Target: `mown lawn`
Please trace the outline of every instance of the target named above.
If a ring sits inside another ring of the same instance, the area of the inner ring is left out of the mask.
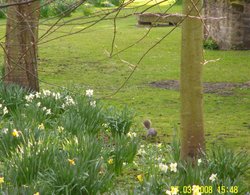
[[[153,126],[159,131],[159,139],[169,142],[174,128],[179,126],[179,93],[176,91],[154,88],[148,84],[154,81],[173,80],[179,80],[179,74],[180,55],[181,37],[181,29],[179,27],[158,45],[148,53],[141,62],[131,78],[121,90],[115,95],[110,97],[123,83],[139,60],[144,53],[165,35],[174,28],[172,27],[163,27],[153,28],[145,39],[131,48],[110,59],[107,54],[110,52],[114,29],[113,20],[105,20],[82,32],[72,36],[68,36],[45,43],[50,39],[65,34],[65,32],[80,30],[87,26],[87,24],[80,24],[93,19],[92,18],[77,20],[75,25],[65,25],[56,32],[41,41],[39,45],[39,76],[41,80],[40,84],[42,88],[54,88],[54,85],[48,85],[42,81],[56,85],[68,87],[78,93],[85,93],[85,89],[92,88],[98,98],[103,99],[106,103],[115,105],[119,107],[126,105],[136,113],[136,120],[135,127],[141,134],[145,133],[141,123],[144,119],[149,118],[153,122]],[[250,145],[249,141],[250,133],[249,113],[250,105],[250,89],[236,89],[232,95],[226,96],[211,94],[204,94],[206,138],[208,145],[216,143],[224,145],[225,147],[250,150]],[[245,82],[249,81],[250,73],[250,51],[213,51],[205,50],[205,59],[210,60],[221,59],[215,62],[204,65],[204,82]],[[117,20],[117,31],[114,52],[121,50],[132,44],[143,36],[148,31],[148,27],[136,27],[137,22],[135,16],[132,16]],[[39,34],[41,35],[46,32],[55,20],[46,21],[44,18],[41,22]],[[0,20],[0,35],[3,36],[5,32],[5,20]],[[80,10],[70,18],[63,19],[66,21],[83,15]],[[166,5],[158,7],[152,9],[155,13],[166,9]],[[122,15],[133,13],[134,9],[127,9],[121,12]],[[181,10],[181,6],[175,6],[171,12],[176,12]],[[1,49],[0,56],[3,62],[3,52]]]

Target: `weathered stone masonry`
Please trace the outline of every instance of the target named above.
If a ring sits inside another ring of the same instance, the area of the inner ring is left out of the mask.
[[[204,13],[205,17],[225,17],[225,19],[209,19],[205,20],[206,25],[209,33],[205,31],[205,37],[211,37],[218,45],[220,49],[225,50],[235,49],[244,50],[250,49],[250,0],[204,0]]]

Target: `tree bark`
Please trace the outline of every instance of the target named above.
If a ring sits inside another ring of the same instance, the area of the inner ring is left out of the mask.
[[[201,20],[196,18],[187,17],[182,25],[182,36],[181,59],[180,91],[181,107],[181,159],[186,160],[193,160],[199,156],[201,152],[205,150],[205,146],[203,114],[202,74],[203,58],[203,26]],[[197,10],[201,10],[202,6],[202,0],[183,0],[183,14],[193,16],[199,17]],[[196,4],[196,9],[192,2],[192,1]]]
[[[38,75],[37,70],[37,49],[39,15],[40,15],[39,9],[40,5],[40,1],[36,1],[31,3],[19,5],[8,7],[7,14],[6,41],[5,51],[4,76],[4,83],[7,84],[14,83],[19,85],[29,90],[35,91],[39,91]],[[13,0],[9,0],[8,3],[15,3],[22,2],[21,0],[15,1]]]

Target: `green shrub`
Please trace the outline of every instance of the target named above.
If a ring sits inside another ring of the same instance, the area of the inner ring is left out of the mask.
[[[9,112],[6,114],[1,113],[2,119],[0,125],[1,129],[0,134],[0,177],[4,177],[4,183],[0,184],[0,193],[22,194],[34,194],[38,192],[42,194],[99,194],[111,191],[113,187],[115,176],[121,174],[124,163],[132,163],[137,152],[138,140],[134,134],[128,134],[132,120],[127,109],[118,112],[112,107],[113,115],[107,115],[110,110],[105,110],[93,99],[93,90],[87,90],[86,96],[71,96],[68,92],[64,91],[60,93],[47,90],[38,93],[30,93],[16,86],[9,86],[0,88],[1,92],[0,99],[2,103],[0,111],[3,112],[3,108],[8,106]],[[107,122],[115,123],[115,118],[119,119],[122,134],[117,134],[113,137],[111,131],[104,131],[108,128]],[[109,161],[113,157],[113,163]]]
[[[110,0],[110,3],[116,6],[119,6],[123,4],[124,2],[124,0]]]
[[[214,50],[218,50],[219,48],[218,44],[211,38],[209,38],[203,41],[203,45],[204,49]]]
[[[131,127],[133,120],[133,115],[131,111],[126,107],[123,110],[119,111],[118,111],[112,107],[111,107],[106,114],[106,122],[113,136],[120,135],[124,134],[125,135],[128,133]]]
[[[4,8],[0,9],[0,20],[2,18],[6,18],[6,9],[2,9]]]
[[[44,0],[40,0],[41,7],[40,8],[40,17],[42,18],[46,18],[50,16],[51,12],[51,8],[50,4],[46,4],[48,3]]]
[[[82,7],[81,5],[82,13],[86,16],[88,16],[92,14],[93,10],[92,5],[88,3],[84,4]]]

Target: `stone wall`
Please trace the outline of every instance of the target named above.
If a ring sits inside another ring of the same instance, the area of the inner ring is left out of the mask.
[[[205,28],[205,37],[211,37],[218,45],[221,50],[238,49],[244,50],[245,49],[250,49],[250,0],[241,1],[241,4],[233,3],[229,0],[204,0],[204,16],[209,18],[205,20],[208,31],[208,33]],[[222,19],[215,19],[220,18]]]

